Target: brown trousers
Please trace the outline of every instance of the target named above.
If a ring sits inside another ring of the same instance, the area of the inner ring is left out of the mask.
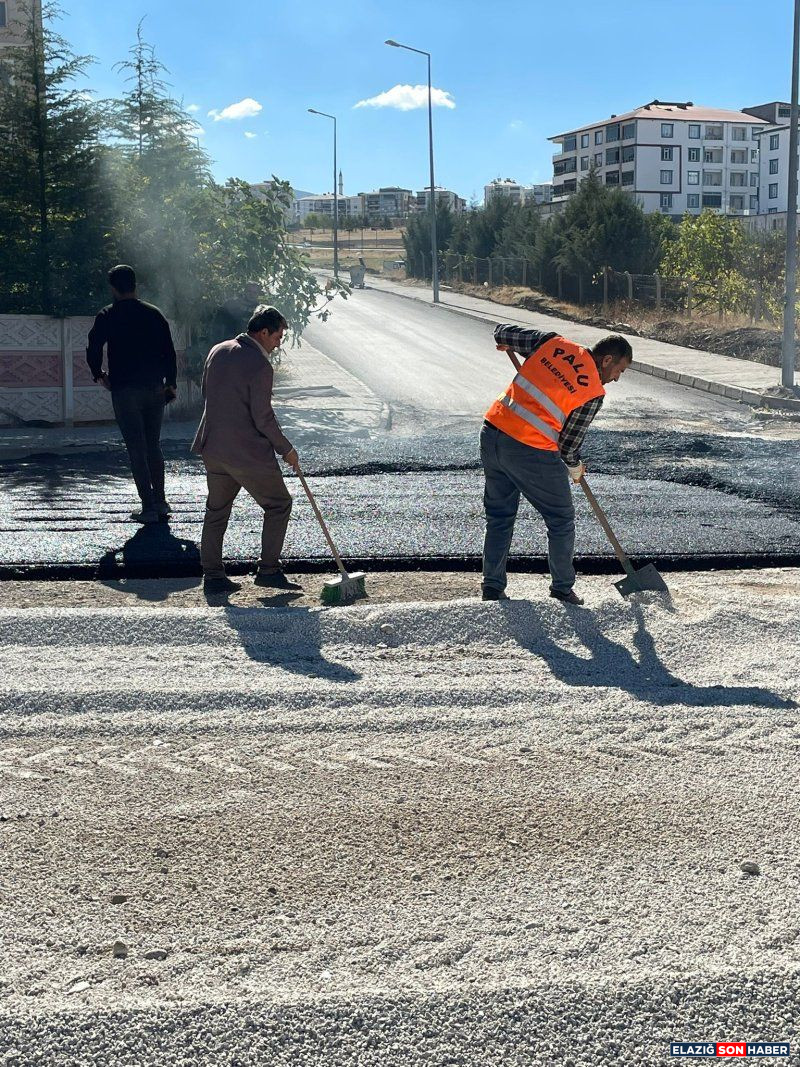
[[[208,493],[200,549],[203,577],[220,577],[225,575],[222,552],[224,537],[234,501],[243,487],[264,511],[261,552],[259,571],[269,573],[280,569],[280,558],[292,507],[292,498],[277,467],[240,469],[203,456],[207,473]]]

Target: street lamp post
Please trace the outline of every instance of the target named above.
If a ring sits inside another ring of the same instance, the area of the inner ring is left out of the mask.
[[[432,279],[433,303],[439,303],[438,245],[437,240],[433,139],[432,110],[431,53],[402,44],[390,39],[385,42],[389,46],[400,48],[427,56],[428,86],[429,148],[430,166],[430,205],[431,227]]]
[[[334,280],[338,281],[339,268],[338,253],[338,222],[337,157],[337,121],[335,116],[309,108],[309,113],[328,118],[332,120],[334,133],[333,142],[333,254],[333,268]]]
[[[794,389],[795,376],[796,346],[797,212],[798,184],[798,121],[799,117],[798,98],[798,66],[800,62],[800,0],[794,0],[794,23],[789,144],[789,162],[787,220],[786,281],[782,350],[782,386]]]

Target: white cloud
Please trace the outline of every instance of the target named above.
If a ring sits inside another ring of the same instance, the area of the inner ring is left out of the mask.
[[[398,85],[373,97],[358,102],[355,107],[393,108],[403,111],[407,111],[427,107],[428,99],[428,90],[427,85]],[[431,93],[431,98],[433,106],[455,109],[456,105],[450,93],[442,89],[432,88]]]
[[[523,130],[525,127],[525,123],[521,120],[513,120],[508,124],[508,129],[513,132],[517,132]]]
[[[239,120],[256,116],[263,110],[262,104],[251,98],[246,98],[238,102],[230,105],[221,110],[214,109],[208,112],[208,116],[214,119],[214,122],[230,120]]]
[[[244,136],[245,138],[250,139],[255,139],[258,135],[255,133],[249,131],[245,131]]]
[[[203,127],[198,124],[194,124],[196,125],[189,131],[192,136],[200,137],[206,135],[206,131]]]
[[[186,107],[186,111],[189,113],[195,113],[200,111],[200,105],[196,104],[191,104]]]

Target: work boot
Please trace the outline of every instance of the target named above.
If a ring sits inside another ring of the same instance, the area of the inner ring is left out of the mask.
[[[144,508],[140,510],[132,512],[130,516],[131,519],[144,525],[153,524],[159,522],[159,514],[155,508]]]
[[[203,582],[203,591],[205,595],[210,595],[235,592],[241,588],[241,584],[233,581],[225,575],[218,577],[204,577]]]
[[[558,590],[551,588],[550,591],[550,597],[557,599],[565,603],[577,606],[584,606],[584,599],[578,596],[573,590],[565,591]]]
[[[302,589],[301,585],[288,579],[283,571],[279,570],[274,572],[258,572],[254,579],[254,585],[258,587],[269,588],[284,591],[297,591]]]
[[[482,586],[482,601],[497,601],[508,600],[509,598],[504,590],[489,586]]]

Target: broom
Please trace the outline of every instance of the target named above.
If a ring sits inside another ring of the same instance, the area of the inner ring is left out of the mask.
[[[347,603],[367,595],[365,587],[365,572],[348,573],[319,508],[302,472],[296,467],[296,472],[330,548],[340,573],[337,577],[326,580],[321,593],[321,599],[323,603],[330,606]]]

